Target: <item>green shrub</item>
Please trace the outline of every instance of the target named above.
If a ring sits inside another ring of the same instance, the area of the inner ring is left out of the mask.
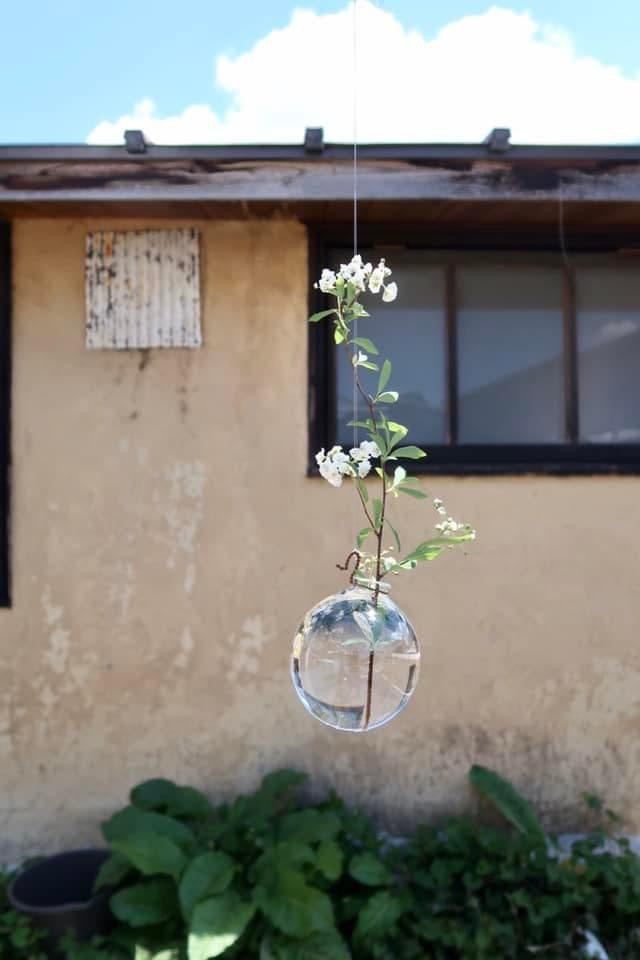
[[[0,872],[0,960],[47,960],[42,948],[43,933],[25,916],[16,912],[11,907],[7,898],[7,889],[12,877],[11,872]]]
[[[248,960],[520,960],[533,955],[552,960],[584,957],[586,931],[591,931],[607,949],[610,960],[640,959],[640,860],[621,839],[615,853],[602,848],[617,820],[588,797],[599,819],[594,831],[564,854],[544,832],[533,810],[510,784],[491,771],[475,766],[469,775],[474,788],[504,816],[507,824],[502,830],[464,818],[453,819],[438,829],[424,826],[401,843],[380,836],[367,818],[345,806],[334,794],[321,803],[302,805],[296,797],[304,775],[285,770],[266,777],[257,793],[214,808],[200,792],[162,780],[150,780],[131,791],[130,804],[102,826],[112,854],[98,877],[98,885],[117,885],[110,904],[119,924],[112,936],[81,945],[67,938],[63,945],[68,960],[206,960],[218,956]]]

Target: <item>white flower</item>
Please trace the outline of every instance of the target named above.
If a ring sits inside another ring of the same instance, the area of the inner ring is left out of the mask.
[[[396,559],[390,556],[382,557],[382,563],[384,571],[387,572],[393,568],[396,564]]]
[[[394,281],[384,287],[384,291],[382,297],[383,301],[387,302],[391,302],[395,300],[397,296],[398,290],[397,285]]]
[[[359,350],[356,355],[352,356],[352,363],[354,367],[366,362],[368,359],[368,355],[363,352]]]
[[[333,446],[326,455],[323,448],[316,456],[316,461],[319,467],[320,475],[332,485],[336,487],[340,487],[344,476],[355,476],[355,471],[351,463],[349,455],[344,452],[341,446]]]
[[[368,284],[370,292],[376,294],[379,292],[384,280],[384,274],[380,267],[376,267],[372,272],[369,278],[369,284]]]
[[[351,459],[356,462],[371,458],[372,457],[380,457],[380,451],[377,444],[373,441],[369,441],[365,440],[360,443],[359,447],[352,448],[349,452]]]
[[[366,477],[369,473],[371,469],[371,462],[367,459],[363,459],[358,464],[358,477],[362,478]]]
[[[328,459],[321,463],[319,469],[322,477],[335,487],[341,487],[343,478],[342,475],[332,462]]]
[[[402,482],[406,477],[406,471],[402,466],[397,466],[394,472],[394,480],[393,482],[394,486]]]
[[[336,274],[332,271],[326,268],[322,272],[318,286],[322,292],[327,293],[335,292]]]
[[[361,451],[363,451],[364,455],[368,457],[376,458],[380,456],[380,451],[378,446],[375,441],[365,441],[367,440],[361,442],[360,447]]]

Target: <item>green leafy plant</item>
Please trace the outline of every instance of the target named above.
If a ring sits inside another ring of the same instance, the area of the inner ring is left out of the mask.
[[[355,419],[349,425],[364,431],[368,438],[347,453],[339,446],[319,451],[316,458],[320,473],[332,486],[339,487],[346,478],[353,478],[367,525],[357,533],[355,546],[343,568],[356,556],[353,574],[358,582],[371,585],[376,603],[382,577],[415,568],[419,562],[434,560],[446,549],[475,538],[475,532],[470,525],[458,522],[448,515],[441,500],[432,501],[442,519],[436,525],[436,535],[429,536],[403,556],[399,535],[388,519],[389,500],[403,494],[418,499],[425,499],[426,495],[398,461],[423,459],[427,454],[420,448],[406,442],[408,428],[389,417],[385,411],[399,400],[398,391],[389,388],[392,366],[388,358],[380,363],[378,349],[371,339],[357,335],[357,322],[370,316],[360,301],[361,295],[382,293],[382,301],[395,301],[398,292],[397,283],[387,281],[392,272],[383,259],[375,268],[358,254],[336,271],[325,268],[315,288],[335,299],[335,307],[314,313],[309,322],[332,321],[336,345],[347,350],[353,371],[355,392],[364,403],[367,413],[364,420]],[[363,480],[371,473],[372,460],[379,460],[374,469],[379,481],[379,495],[371,498]],[[385,547],[385,534],[387,525],[395,542]],[[375,541],[375,550],[367,553],[364,548],[370,537]],[[374,388],[365,379],[376,374]],[[398,557],[392,554],[397,547]]]
[[[0,960],[23,960],[27,958],[31,960],[46,960],[43,944],[44,936],[43,932],[33,924],[29,918],[12,909],[7,898],[7,889],[12,878],[12,872],[0,872]]]
[[[545,833],[531,806],[504,777],[477,765],[469,773],[471,785],[505,819],[505,827],[490,826],[461,816],[438,826],[423,826],[400,842],[381,836],[368,818],[344,805],[335,794],[317,803],[301,803],[298,793],[305,776],[287,770],[268,775],[256,793],[215,807],[200,792],[162,780],[150,780],[131,791],[130,804],[110,818],[102,828],[113,853],[98,877],[98,886],[116,883],[110,904],[119,924],[111,936],[83,944],[66,937],[61,946],[68,960],[206,960],[218,956],[248,960],[523,960],[529,956],[568,960],[584,958],[588,937],[596,937],[612,960],[636,960],[640,955],[640,861],[624,839],[612,836],[619,820],[592,796],[587,798],[594,829],[567,851]]]

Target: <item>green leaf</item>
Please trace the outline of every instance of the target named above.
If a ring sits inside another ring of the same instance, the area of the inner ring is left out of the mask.
[[[395,541],[398,551],[401,551],[401,544],[399,536],[396,530],[391,523],[387,519],[387,523],[394,537]]]
[[[325,318],[333,314],[337,315],[338,313],[337,309],[334,308],[320,311],[313,314],[308,318],[308,322],[314,323],[320,321]]]
[[[313,934],[301,940],[281,939],[278,943],[269,945],[268,949],[260,953],[260,960],[351,960],[351,955],[347,946],[337,930],[326,930]]]
[[[157,878],[127,887],[114,894],[110,899],[111,910],[119,921],[134,927],[140,927],[160,923],[173,917],[177,912],[177,903],[175,893],[175,887],[173,881],[167,878]]]
[[[334,330],[334,341],[336,345],[342,344],[345,340],[345,334],[340,328],[336,326]]]
[[[358,489],[363,502],[366,503],[368,502],[368,492],[366,486],[361,478],[357,476],[356,480]]]
[[[392,877],[389,871],[379,858],[372,853],[368,852],[364,852],[353,857],[349,865],[349,874],[360,883],[369,886],[386,886],[391,882]]]
[[[363,337],[355,337],[349,342],[359,346],[368,353],[372,355],[378,355],[378,350],[374,343],[370,339]]]
[[[386,935],[394,926],[403,912],[403,905],[399,898],[388,891],[381,891],[374,894],[359,913],[355,930],[355,937],[361,940],[366,937],[376,938]]]
[[[392,368],[389,360],[385,359],[382,366],[377,387],[377,393],[378,395],[383,392],[390,378]]]
[[[490,769],[479,765],[473,765],[469,773],[470,783],[501,812],[504,817],[521,833],[541,843],[545,843],[545,836],[541,824],[530,805],[511,783]]]
[[[99,870],[94,883],[94,892],[106,887],[118,885],[131,870],[131,864],[128,858],[119,853],[113,853],[102,865]]]
[[[235,891],[228,891],[218,896],[209,898],[199,903],[194,909],[188,936],[188,960],[208,960],[223,953],[242,936],[255,911],[253,904],[243,901]]]
[[[353,427],[357,427],[367,429],[370,433],[374,431],[374,425],[372,419],[368,419],[364,421],[357,420],[349,421],[346,426]]]
[[[374,499],[373,504],[373,517],[375,530],[378,531],[380,527],[380,523],[382,514],[382,503],[380,499]]]
[[[405,447],[399,447],[394,451],[396,456],[400,458],[415,459],[420,459],[426,457],[426,453],[420,448],[414,445],[410,445]]]
[[[409,487],[403,485],[397,488],[399,492],[413,497],[416,499],[427,499],[427,495],[420,490]]]
[[[128,806],[114,815],[102,825],[102,832],[107,842],[111,844],[117,841],[126,840],[140,833],[151,833],[167,837],[175,842],[183,849],[191,849],[195,843],[195,836],[191,829],[176,819],[153,811],[143,810],[135,806]]]
[[[312,843],[332,839],[341,831],[341,821],[337,814],[331,811],[320,811],[312,809],[305,809],[288,814],[281,818],[279,834],[281,840],[296,840],[308,843]]]
[[[184,917],[188,921],[197,902],[211,895],[222,893],[230,884],[235,871],[235,862],[224,853],[215,851],[201,854],[193,859],[189,864],[183,876],[179,886],[179,898]]]
[[[366,527],[359,532],[357,536],[357,547],[359,551],[361,549],[366,539],[374,530],[370,527]]]
[[[360,361],[355,365],[372,371],[377,372],[379,368],[377,364],[371,361],[367,360],[368,361]]]
[[[289,936],[300,938],[308,936],[315,931],[330,929],[334,926],[333,906],[330,899],[325,893],[307,884],[302,873],[294,870],[280,870],[268,886],[256,886],[254,893],[254,898],[257,905],[270,922],[278,929]]]
[[[341,876],[343,865],[343,854],[339,845],[333,840],[326,840],[321,842],[317,850],[316,863],[317,868],[329,881],[334,882]]]
[[[376,396],[376,402],[381,403],[389,403],[389,404],[397,402],[399,396],[398,392],[394,391],[384,391]]]
[[[132,865],[144,875],[167,874],[177,879],[187,864],[187,859],[184,853],[176,843],[168,837],[153,833],[141,831],[128,837],[112,841],[111,846],[114,851],[128,858]]]
[[[212,811],[211,804],[203,793],[191,787],[179,786],[170,780],[159,778],[155,778],[144,782],[134,788],[130,794],[131,803],[135,806],[145,810],[154,811],[177,817],[183,816],[206,817],[210,815]]]

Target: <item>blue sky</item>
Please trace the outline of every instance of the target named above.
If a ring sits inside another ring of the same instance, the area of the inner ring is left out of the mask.
[[[296,3],[285,0],[130,0],[111,0],[106,4],[87,4],[85,0],[34,0],[30,3],[5,3],[2,12],[3,53],[0,62],[0,142],[83,142],[97,125],[130,115],[144,98],[153,99],[158,117],[178,116],[191,104],[207,105],[219,118],[233,105],[234,93],[215,84],[215,60],[223,54],[232,60],[251,50],[262,37],[289,24],[294,7],[307,8],[324,15],[346,10],[346,0],[312,0]],[[543,28],[550,23],[567,32],[575,58],[592,57],[604,67],[617,67],[623,78],[640,81],[640,3],[636,0],[610,0],[591,4],[582,0],[533,0],[526,4],[503,2],[498,5],[519,14],[526,12]],[[385,0],[378,4],[408,30],[417,29],[428,43],[443,27],[466,16],[486,14],[492,4],[475,0],[452,0],[438,4],[424,0]],[[317,77],[333,72],[330,50],[316,50],[307,59],[308,71]],[[628,126],[605,126],[598,135],[598,109],[594,112],[594,139],[633,140]],[[304,120],[298,116],[274,125],[274,134],[292,132],[307,123],[326,122],[328,118],[312,116],[315,106]],[[168,134],[161,126],[155,139],[179,139],[181,130],[195,140],[193,123]],[[478,135],[469,121],[469,136],[461,115],[458,139],[473,139]],[[233,128],[228,136],[240,129],[239,139],[251,139],[251,118],[247,116],[245,126]],[[500,115],[500,97],[496,98],[495,125],[518,118]],[[235,91],[238,97],[252,96],[249,79]],[[636,89],[629,84],[625,88],[631,111]],[[269,127],[264,126],[255,139],[269,139]],[[370,130],[385,140],[385,125]],[[429,100],[442,95],[431,83]],[[570,122],[573,108],[569,102],[563,107]],[[468,53],[461,49],[460,63],[468,63]],[[556,139],[563,126],[549,128]],[[437,116],[432,123],[436,136],[440,130]],[[424,129],[418,125],[415,134],[424,139]],[[482,51],[478,51],[478,70],[482,70]],[[285,97],[281,88],[275,88],[274,96]],[[505,112],[518,113],[512,102]],[[361,43],[361,60],[368,55]],[[602,103],[603,124],[607,107]]]

